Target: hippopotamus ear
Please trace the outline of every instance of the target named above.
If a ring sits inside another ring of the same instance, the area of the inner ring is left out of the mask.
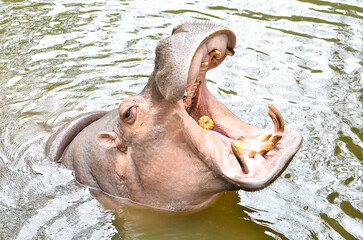
[[[108,149],[117,148],[122,145],[122,143],[115,132],[110,132],[102,131],[97,134],[97,141],[99,145],[103,148]]]

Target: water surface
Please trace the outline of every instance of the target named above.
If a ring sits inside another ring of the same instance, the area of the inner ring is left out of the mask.
[[[266,239],[363,239],[363,132],[363,83],[363,6],[360,0],[324,1],[320,0],[260,1],[141,1],[23,1],[0,1],[0,239]],[[230,27],[237,35],[236,54],[207,75],[209,90],[241,119],[263,128],[272,128],[272,123],[266,113],[268,103],[274,104],[283,114],[287,126],[302,133],[304,140],[302,148],[279,179],[266,189],[252,193],[242,191],[225,193],[213,206],[196,214],[176,214],[125,208],[115,211],[107,210],[91,196],[87,188],[77,185],[72,174],[61,165],[49,162],[44,158],[44,145],[51,133],[78,114],[94,110],[111,110],[118,106],[125,97],[139,93],[145,84],[153,68],[154,49],[158,41],[170,35],[173,27],[184,21],[209,20]]]

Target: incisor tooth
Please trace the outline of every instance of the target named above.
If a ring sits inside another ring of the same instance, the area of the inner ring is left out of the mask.
[[[248,154],[249,159],[250,158],[254,158],[256,154],[256,151],[255,150],[251,150]]]
[[[212,57],[211,62],[217,67],[219,64],[216,58],[214,57]]]
[[[258,154],[262,155],[263,156],[267,154],[268,152],[274,148],[274,143],[269,141],[270,142],[265,143],[257,153]]]
[[[281,140],[282,136],[281,134],[277,134],[275,135],[272,137],[271,137],[269,141],[275,144]]]
[[[209,63],[206,61],[207,62],[202,62],[201,65],[201,67],[208,67]]]
[[[270,132],[270,134],[266,134],[266,135],[262,137],[261,142],[264,142],[270,139],[272,135]]]

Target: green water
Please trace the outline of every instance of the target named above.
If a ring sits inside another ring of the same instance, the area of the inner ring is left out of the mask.
[[[113,1],[19,1],[0,1],[0,239],[363,239],[363,106],[363,5],[361,0],[331,1],[310,0],[270,1],[247,0],[243,1]],[[209,90],[241,119],[263,128],[273,128],[266,113],[268,103],[274,104],[284,116],[286,125],[301,132],[304,138],[303,146],[290,165],[274,184],[263,190],[251,193],[242,191],[225,193],[214,205],[200,212],[192,214],[175,214],[125,208],[114,211],[107,210],[91,196],[87,188],[77,185],[71,172],[59,164],[48,162],[44,157],[44,144],[52,132],[75,116],[88,111],[113,109],[126,97],[140,92],[153,68],[154,50],[158,41],[170,35],[173,27],[187,20],[210,20],[229,27],[237,34],[236,54],[207,75]]]

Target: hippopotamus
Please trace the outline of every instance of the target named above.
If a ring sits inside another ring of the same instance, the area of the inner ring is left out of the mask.
[[[171,35],[158,43],[155,50],[155,66],[145,87],[139,94],[125,98],[117,109],[108,112],[102,111],[83,114],[63,126],[48,139],[46,146],[46,155],[51,161],[60,162],[73,171],[78,182],[111,196],[127,199],[134,203],[153,208],[175,211],[191,211],[207,206],[224,191],[231,190],[256,191],[269,185],[282,173],[302,144],[302,137],[297,131],[286,129],[280,112],[273,105],[268,105],[268,112],[274,123],[274,129],[268,130],[251,125],[239,119],[223,104],[212,95],[206,85],[206,72],[220,65],[227,56],[233,56],[236,43],[236,36],[231,30],[213,23],[194,22],[181,24],[173,29]]]

